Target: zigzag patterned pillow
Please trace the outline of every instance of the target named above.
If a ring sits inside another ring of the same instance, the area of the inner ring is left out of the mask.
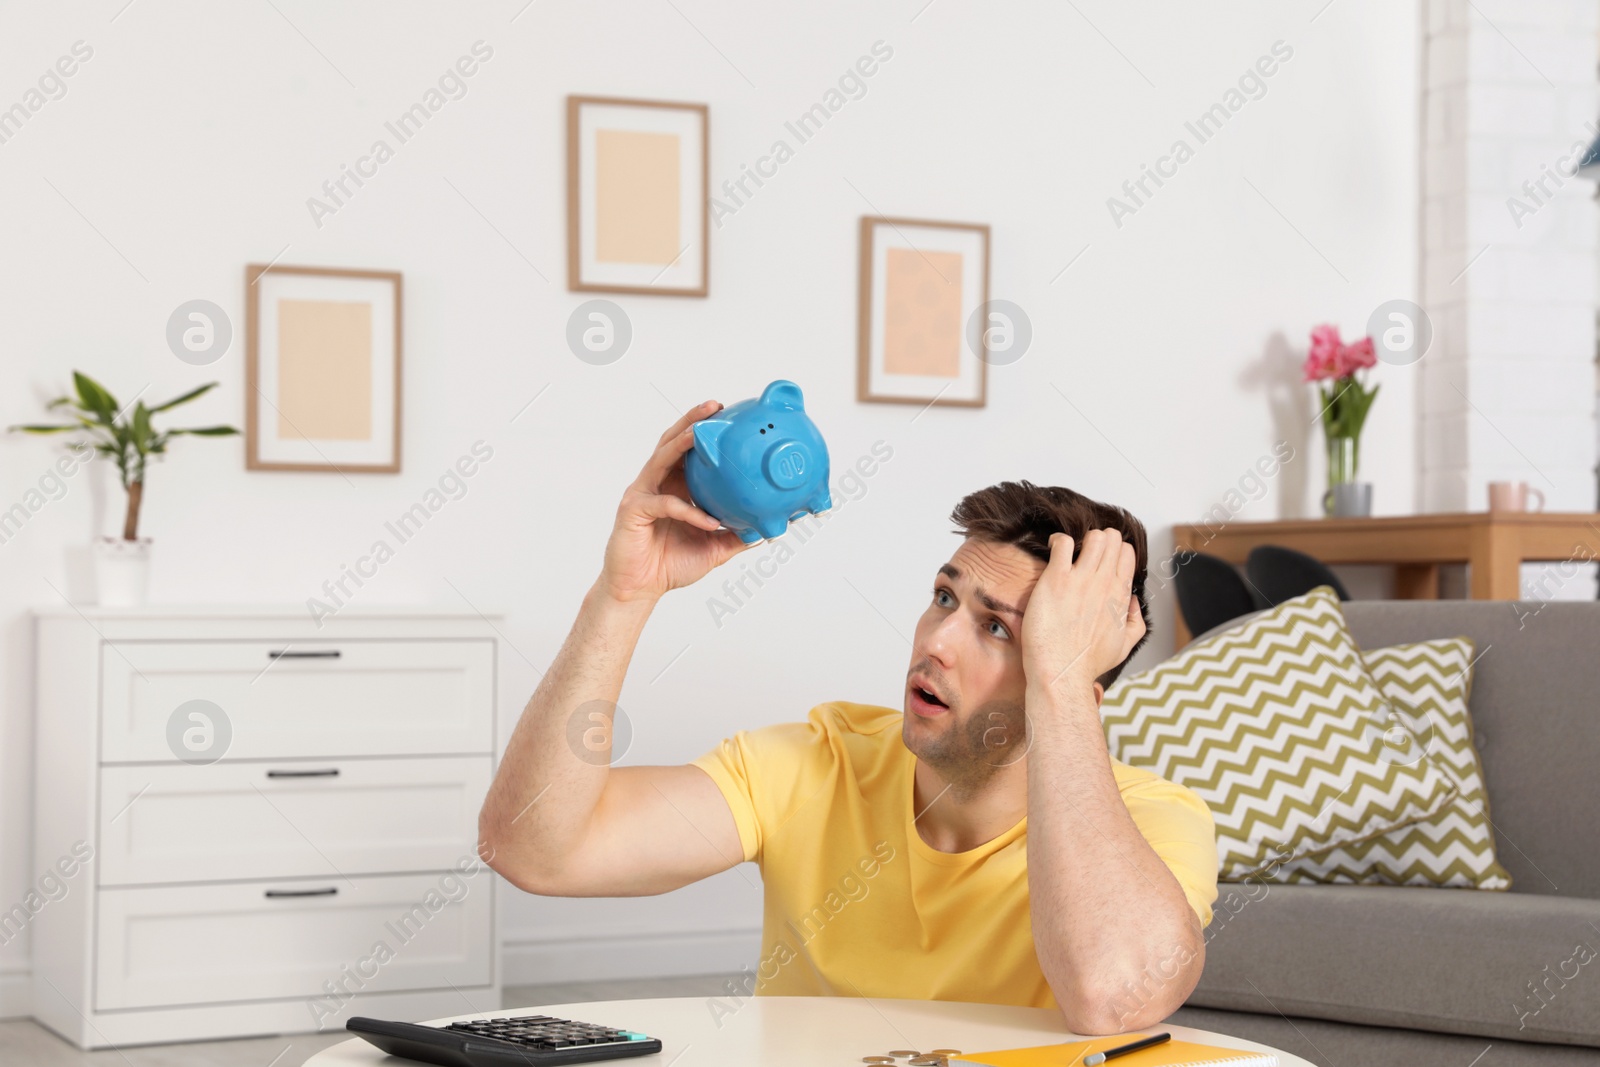
[[[1101,715],[1112,758],[1147,769],[1197,792],[1213,811],[1221,879],[1237,880],[1294,857],[1360,841],[1433,815],[1457,794],[1457,787],[1403,730],[1390,730],[1389,709],[1348,632],[1334,592],[1324,585],[1252,619],[1241,626],[1188,646],[1169,660],[1115,684],[1102,702]]]
[[[1400,722],[1459,786],[1459,795],[1434,816],[1366,840],[1294,859],[1262,878],[1266,881],[1377,884],[1506,890],[1512,882],[1509,872],[1497,862],[1492,824],[1468,707],[1472,673],[1474,644],[1461,636],[1365,651],[1362,658]]]

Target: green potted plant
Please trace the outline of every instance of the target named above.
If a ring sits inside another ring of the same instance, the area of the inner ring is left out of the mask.
[[[95,544],[95,570],[100,604],[111,606],[133,606],[144,603],[148,582],[149,538],[140,539],[138,529],[149,457],[164,455],[171,438],[178,436],[230,436],[240,432],[228,425],[158,430],[152,425],[152,417],[198,398],[218,385],[211,382],[151,408],[137,400],[128,414],[102,385],[81,372],[73,371],[75,394],[62,396],[47,404],[49,410],[61,410],[71,421],[65,423],[14,425],[9,430],[35,434],[81,434],[78,445],[87,444],[98,454],[114,458],[127,499],[121,538],[99,537]]]

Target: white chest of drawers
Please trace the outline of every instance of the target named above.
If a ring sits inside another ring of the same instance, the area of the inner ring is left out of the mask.
[[[43,612],[37,616],[35,872],[52,872],[43,903],[31,917],[35,1016],[82,1048],[340,1028],[351,1014],[420,1019],[500,1007],[494,875],[476,855],[476,816],[494,771],[497,631],[479,615],[426,610],[344,611],[318,626],[303,609],[164,608]]]

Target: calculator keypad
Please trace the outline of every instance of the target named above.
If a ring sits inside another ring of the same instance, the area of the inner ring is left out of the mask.
[[[446,1029],[511,1042],[533,1049],[559,1049],[601,1044],[611,1044],[644,1039],[645,1035],[543,1015],[451,1023]]]

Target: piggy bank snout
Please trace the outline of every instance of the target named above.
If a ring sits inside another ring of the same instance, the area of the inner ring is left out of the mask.
[[[763,458],[763,473],[771,484],[780,489],[793,489],[804,485],[812,475],[817,459],[805,444],[796,440],[786,440],[773,443],[766,451]]]

